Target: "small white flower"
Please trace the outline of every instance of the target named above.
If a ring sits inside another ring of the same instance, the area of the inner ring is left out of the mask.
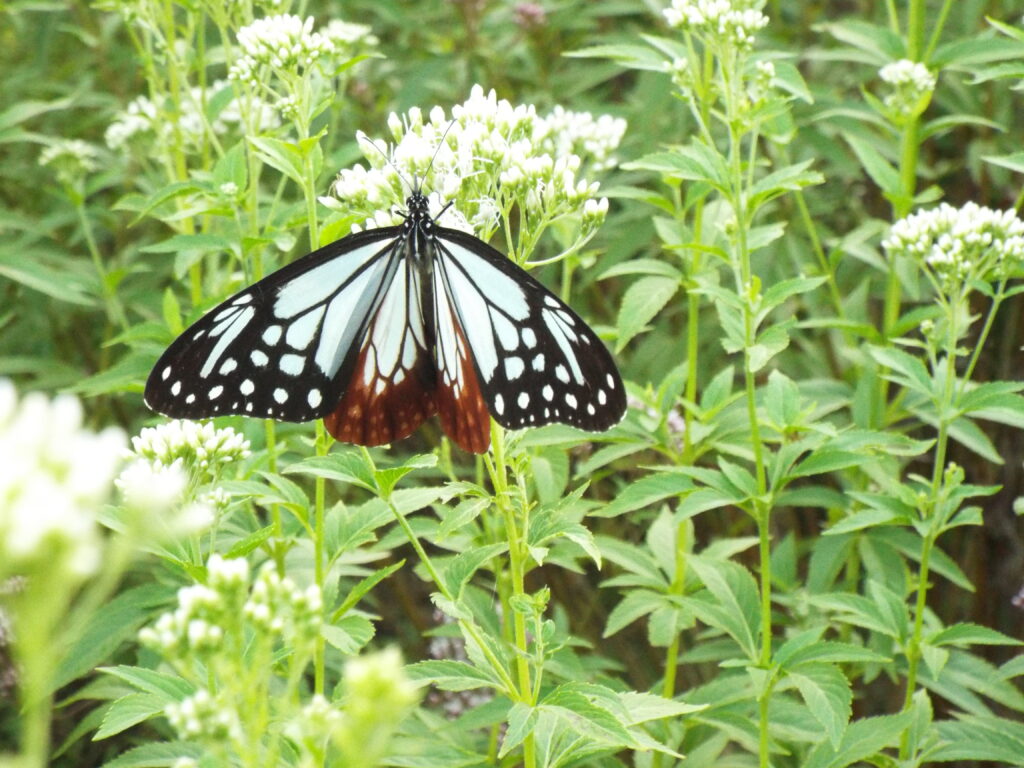
[[[145,459],[138,459],[127,466],[116,479],[115,484],[121,493],[123,502],[129,508],[149,513],[155,517],[167,513],[180,504],[188,484],[188,475],[182,468],[180,458],[168,466]]]
[[[187,420],[173,420],[155,427],[144,428],[138,436],[132,438],[132,445],[136,455],[168,466],[180,459],[185,466],[212,474],[223,464],[239,460],[250,455],[250,444],[244,437],[229,427],[218,429],[210,422],[203,423]]]
[[[959,209],[944,203],[935,208],[918,212],[896,222],[882,246],[890,255],[905,254],[923,262],[944,280],[960,281],[974,275],[981,279],[1001,278],[1011,268],[1024,260],[1024,223],[1013,210],[998,211],[969,202]]]
[[[246,559],[242,557],[226,559],[215,553],[209,557],[207,564],[208,579],[211,587],[219,590],[236,588],[240,585],[247,585],[249,578],[249,565]]]
[[[19,402],[13,385],[7,379],[0,379],[0,495],[0,564],[23,569],[31,563],[46,563],[49,568],[64,567],[79,578],[93,572],[99,563],[101,546],[96,519],[97,510],[106,502],[124,450],[125,438],[121,430],[109,428],[97,434],[83,428],[83,414],[79,400],[64,394],[50,400],[40,393],[30,393]]]
[[[899,86],[908,85],[919,91],[933,91],[936,84],[936,77],[927,68],[924,64],[905,59],[901,59],[883,66],[879,71],[879,78],[890,84]]]
[[[311,67],[334,50],[334,44],[330,38],[312,30],[314,19],[308,16],[305,20],[288,13],[259,19],[240,29],[238,33],[238,42],[243,55],[231,66],[229,78],[254,85],[258,83],[257,70],[264,65],[283,73],[296,74]]]
[[[904,59],[887,64],[879,70],[879,78],[890,85],[891,89],[884,97],[883,101],[895,122],[901,122],[921,114],[927,108],[938,79],[921,63]]]
[[[704,37],[711,41],[718,41],[748,50],[753,44],[756,33],[765,27],[770,19],[761,12],[764,0],[673,0],[672,5],[663,11],[663,15],[670,26]]]

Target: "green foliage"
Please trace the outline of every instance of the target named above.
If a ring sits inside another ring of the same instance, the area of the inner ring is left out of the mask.
[[[26,388],[80,394],[93,428],[159,423],[138,396],[156,357],[188,324],[239,288],[361,223],[387,205],[327,197],[339,172],[365,160],[356,132],[399,137],[388,113],[428,112],[466,101],[474,84],[545,115],[557,106],[625,118],[628,128],[610,163],[595,147],[571,149],[600,192],[571,192],[544,210],[483,157],[457,199],[485,235],[568,299],[615,351],[631,394],[624,423],[599,436],[557,426],[509,434],[492,424],[492,450],[480,458],[458,451],[431,425],[391,449],[333,445],[323,427],[220,418],[252,444],[220,465],[203,465],[201,455],[143,457],[164,466],[183,460],[188,491],[160,515],[177,520],[193,501],[214,510],[212,525],[156,538],[134,528],[128,491],[95,513],[110,533],[96,579],[43,593],[62,579],[58,554],[17,583],[0,582],[0,610],[13,619],[23,707],[0,703],[0,753],[18,752],[24,766],[581,766],[819,768],[994,763],[1024,767],[1024,658],[1020,652],[1018,499],[1024,384],[1016,377],[1024,223],[965,203],[1012,209],[1022,202],[1018,84],[1024,73],[1024,33],[999,4],[939,2],[833,8],[733,0],[748,15],[718,24],[641,4],[616,1],[509,3],[440,0],[301,5],[317,24],[302,35],[303,55],[255,55],[238,31],[291,5],[104,1],[87,8],[14,1],[0,23],[0,230],[0,374]],[[328,28],[337,13],[368,27]],[[578,114],[550,142],[573,139]],[[611,209],[584,205],[595,193],[612,199]],[[0,652],[0,686],[14,665]]]

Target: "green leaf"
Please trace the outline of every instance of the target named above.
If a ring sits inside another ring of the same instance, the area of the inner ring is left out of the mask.
[[[810,753],[802,768],[843,768],[859,761],[870,758],[883,749],[897,745],[901,735],[911,722],[914,713],[908,711],[895,715],[866,718],[855,721],[848,726],[838,747],[827,741],[820,742]]]
[[[120,698],[112,703],[107,709],[104,715],[101,726],[92,738],[97,741],[122,732],[127,729],[156,715],[162,714],[167,703],[163,697],[147,693],[134,693]]]
[[[114,667],[104,667],[99,670],[125,681],[142,692],[159,697],[165,704],[180,701],[193,693],[195,689],[192,684],[175,675],[165,673],[140,667],[121,665]]]
[[[299,146],[294,143],[268,137],[247,136],[248,141],[254,146],[257,156],[261,161],[282,173],[301,187],[305,180],[305,175],[303,154]]]
[[[640,618],[666,606],[672,607],[665,595],[653,591],[642,589],[637,589],[629,591],[625,596],[612,610],[608,616],[602,637],[610,637]]]
[[[331,619],[335,622],[351,609],[376,585],[404,566],[405,559],[377,570],[357,583],[349,592],[342,604],[334,612]]]
[[[707,709],[707,705],[702,704],[698,705],[690,704],[647,693],[630,691],[617,694],[629,718],[628,723],[632,725],[668,717],[680,717]]]
[[[203,748],[197,744],[188,742],[150,742],[134,748],[103,764],[100,768],[166,768],[175,764],[179,758],[190,758],[196,762],[203,754]]]
[[[501,684],[486,671],[462,662],[451,660],[428,660],[409,665],[405,669],[410,678],[415,681],[428,682],[441,690],[452,691],[462,691],[483,688],[502,688]]]
[[[969,645],[1024,645],[1024,642],[987,627],[967,622],[961,622],[945,628],[931,635],[926,640],[934,646],[946,645],[964,646]]]
[[[710,626],[716,627],[731,635],[751,660],[757,659],[759,651],[757,641],[759,634],[760,609],[757,585],[750,573],[743,567],[731,561],[716,561],[692,554],[690,558],[690,565],[707,588],[707,592],[683,599],[684,604],[693,610],[699,619]]]
[[[893,373],[892,380],[912,390],[931,398],[933,393],[933,385],[931,377],[924,365],[920,360],[896,348],[873,346],[865,347],[871,357],[880,364],[890,369]]]
[[[985,716],[960,715],[956,721],[947,720],[935,723],[934,727],[942,742],[939,747],[928,755],[929,760],[939,762],[968,761],[972,763],[979,761],[993,761],[1012,766],[1024,766],[1024,727],[1019,721],[1002,718],[991,715]]]
[[[628,288],[622,300],[617,322],[616,352],[620,352],[630,340],[642,331],[650,320],[658,315],[679,288],[679,282],[675,278],[656,276],[648,276],[642,278]]]
[[[647,46],[631,44],[609,44],[592,46],[564,53],[565,57],[582,58],[599,58],[611,60],[626,68],[664,73],[666,60],[663,55]]]
[[[311,456],[282,470],[286,474],[304,474],[358,486],[371,491],[375,490],[375,482],[372,467],[368,466],[359,452],[354,450],[334,451],[325,456]]]
[[[321,628],[321,634],[329,644],[346,655],[356,655],[375,636],[375,627],[366,617],[357,615],[347,615],[332,624],[324,624]]]
[[[146,584],[141,586],[128,588],[104,604],[103,609],[94,613],[80,636],[58,667],[53,683],[53,688],[57,689],[82,676],[106,660],[124,642],[135,639],[137,632],[154,614],[154,609],[167,604],[174,598],[175,590],[169,586],[158,584]]]
[[[443,580],[449,594],[457,600],[461,599],[462,589],[476,571],[489,561],[508,550],[508,543],[499,543],[474,548],[460,554],[449,561],[442,575]]]
[[[176,253],[184,251],[207,252],[222,252],[231,251],[232,241],[221,235],[202,233],[194,234],[178,234],[157,243],[139,248],[142,253]]]
[[[590,513],[592,517],[615,517],[650,505],[671,497],[695,489],[691,478],[672,473],[657,472],[646,476],[626,487],[613,501],[603,508],[599,508]]]
[[[665,262],[653,259],[642,259],[631,259],[612,266],[600,274],[596,279],[601,280],[624,275],[638,274],[659,276],[672,279],[679,283],[684,277],[678,269]]]
[[[842,132],[844,138],[856,154],[861,165],[885,196],[891,200],[896,199],[900,194],[900,181],[898,172],[894,166],[886,160],[873,144],[849,132]]]
[[[838,748],[851,716],[852,691],[848,680],[838,667],[823,663],[809,663],[789,671],[786,680],[791,681],[797,688],[811,713],[823,727],[833,748]]]

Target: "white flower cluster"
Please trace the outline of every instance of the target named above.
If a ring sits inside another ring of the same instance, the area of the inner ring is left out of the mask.
[[[328,22],[321,34],[331,42],[336,52],[354,52],[360,49],[375,47],[379,41],[372,33],[372,29],[367,25],[349,22],[337,19]]]
[[[202,113],[205,103],[230,85],[227,80],[218,80],[204,88],[194,87],[189,90],[187,98],[182,101],[180,114],[175,125],[167,113],[163,113],[153,101],[145,96],[140,96],[130,102],[108,127],[105,133],[106,145],[113,150],[120,150],[134,142],[167,141],[175,129],[179,132],[187,147],[194,148],[201,147],[207,126]],[[234,132],[241,133],[245,131],[246,115],[251,116],[252,129],[259,133],[269,132],[280,125],[279,115],[272,106],[254,94],[241,99],[236,97],[226,104],[208,125],[218,137]]]
[[[883,101],[895,122],[900,123],[923,113],[929,103],[937,82],[936,76],[928,70],[924,64],[903,59],[887,64],[878,71],[880,79],[891,86],[891,90],[885,95]]]
[[[124,450],[126,436],[117,428],[108,428],[97,434],[83,427],[83,412],[78,399],[62,394],[51,400],[39,392],[27,394],[19,401],[11,381],[0,379],[0,553],[0,574],[12,568],[26,573],[32,564],[44,565],[49,569],[62,568],[79,578],[96,570],[101,556],[101,544],[96,518],[99,507],[106,502]]]
[[[416,703],[419,698],[419,686],[408,679],[400,652],[394,646],[383,650],[351,658],[345,664],[342,682],[346,697],[346,713],[356,721],[379,719],[380,710],[397,712]]]
[[[221,703],[207,689],[201,689],[180,702],[169,704],[164,711],[169,722],[181,739],[205,739],[213,741],[221,741],[231,738],[236,738],[242,733],[236,714],[232,708]]]
[[[218,429],[210,422],[203,423],[187,420],[173,420],[158,426],[143,429],[138,436],[132,438],[132,447],[137,456],[168,466],[181,459],[185,467],[212,475],[223,465],[250,456],[250,444],[243,436],[230,427]]]
[[[924,64],[905,59],[901,59],[883,66],[879,71],[880,79],[895,86],[910,86],[918,91],[933,91],[936,84],[936,77],[927,68]]]
[[[84,141],[76,139],[58,139],[44,148],[40,154],[38,162],[41,167],[51,167],[61,182],[70,185],[74,185],[82,181],[86,175],[96,170],[99,166],[99,154],[96,147]]]
[[[882,246],[890,255],[905,254],[922,261],[943,279],[962,280],[972,277],[983,279],[1001,278],[1007,270],[1024,260],[1024,223],[1013,210],[998,211],[969,202],[960,209],[944,203],[933,209],[918,212],[896,222]]]
[[[259,19],[239,30],[238,43],[243,53],[230,68],[229,78],[256,85],[259,79],[258,69],[267,65],[279,71],[298,74],[300,70],[311,68],[321,59],[334,52],[334,43],[331,38],[313,30],[314,19],[310,16],[305,19],[289,14],[282,14]]]
[[[322,617],[323,604],[320,590],[314,583],[303,589],[297,586],[290,578],[280,576],[272,564],[266,564],[258,574],[249,597],[243,608],[243,614],[254,626],[262,628],[268,632],[282,636],[293,643],[312,640],[319,634]]]
[[[439,210],[445,202],[454,202],[442,221],[443,225],[472,231],[483,238],[493,233],[502,215],[518,203],[529,220],[548,222],[565,215],[584,213],[584,225],[596,227],[607,210],[607,199],[596,199],[599,184],[577,177],[582,167],[588,164],[595,168],[608,167],[625,130],[625,121],[607,116],[598,117],[557,108],[549,117],[540,117],[532,105],[514,105],[476,84],[465,102],[453,107],[451,120],[439,106],[431,110],[427,119],[417,107],[402,116],[392,113],[388,122],[394,145],[384,145],[361,134],[356,135],[370,168],[359,165],[341,171],[331,190],[338,200],[323,199],[324,204],[339,210],[360,210],[373,217],[372,224],[383,225],[396,223],[397,215],[381,213],[388,206],[401,202],[408,192],[402,182],[421,183],[430,191],[431,211]]]
[[[139,633],[139,639],[145,645],[157,649],[167,657],[183,659],[195,655],[206,655],[216,652],[221,646],[225,632],[224,625],[232,623],[237,615],[247,592],[249,572],[247,561],[243,558],[225,559],[214,553],[207,561],[208,585],[196,584],[178,589],[178,607],[173,611],[162,614],[152,627],[143,628]]]
[[[713,41],[719,41],[745,49],[752,48],[756,33],[765,27],[770,19],[760,11],[764,0],[672,0],[671,5],[662,12],[669,25]]]

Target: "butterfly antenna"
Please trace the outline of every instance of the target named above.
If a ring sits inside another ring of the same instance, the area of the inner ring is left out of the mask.
[[[425,173],[424,178],[429,174],[438,155],[442,146],[444,146],[445,140],[449,132],[455,123],[458,121],[453,117],[443,133],[436,147],[433,155]]]
[[[372,139],[363,132],[362,139],[380,153],[386,163],[394,170],[404,185],[411,190],[418,190],[418,181],[416,186],[410,185],[407,178],[403,174],[396,164],[392,160],[388,153],[384,150]]]

